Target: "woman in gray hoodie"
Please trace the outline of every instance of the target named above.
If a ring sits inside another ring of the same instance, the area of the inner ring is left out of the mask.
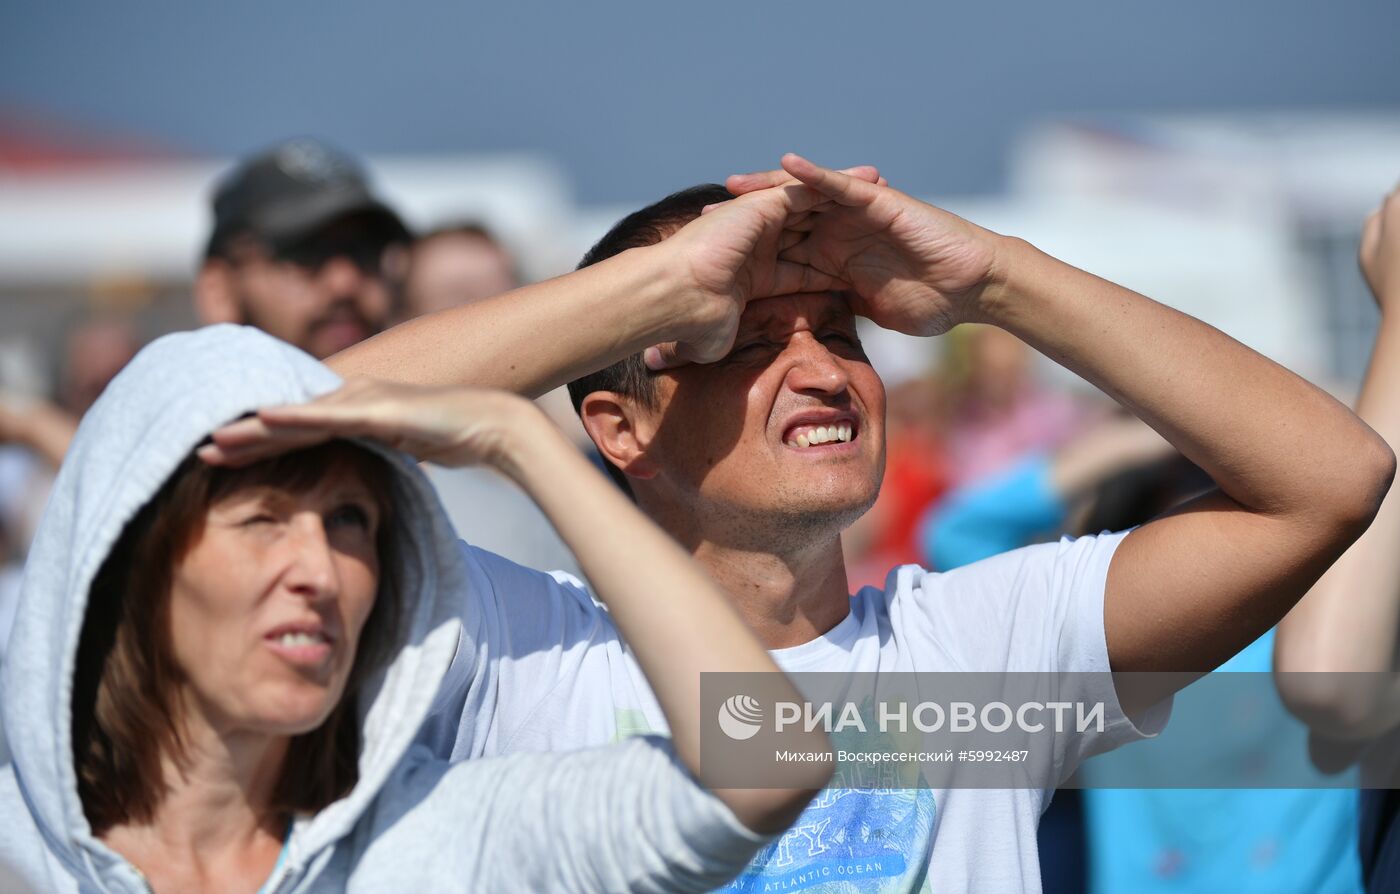
[[[30,555],[0,695],[13,763],[0,771],[0,861],[36,890],[61,892],[548,891],[700,891],[735,876],[767,838],[791,821],[830,773],[819,764],[797,789],[711,792],[699,760],[699,672],[777,670],[716,589],[524,400],[493,392],[342,383],[319,362],[254,330],[220,326],[155,341],[115,380],[84,420],[60,474]],[[382,442],[444,464],[486,462],[515,480],[539,503],[574,551],[648,675],[673,734],[563,755],[522,755],[446,765],[413,742],[444,687],[454,656],[476,651],[455,612],[472,587],[444,514],[413,460]],[[825,750],[819,733],[794,748]]]

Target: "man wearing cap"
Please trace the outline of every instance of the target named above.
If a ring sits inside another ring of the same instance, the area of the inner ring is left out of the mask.
[[[233,322],[255,326],[322,359],[381,331],[390,319],[391,297],[383,272],[386,261],[410,236],[398,216],[371,191],[365,172],[355,159],[324,143],[304,138],[287,141],[244,161],[220,181],[213,198],[214,226],[195,285],[195,307],[203,324]]]
[[[236,322],[255,326],[322,359],[385,329],[392,306],[383,270],[386,259],[410,240],[407,230],[396,214],[372,193],[362,168],[349,156],[319,141],[304,138],[285,142],[242,162],[220,181],[213,198],[214,227],[195,284],[195,306],[202,323]],[[62,406],[43,399],[18,399],[0,392],[0,445],[19,445],[57,469],[93,392],[79,405]],[[0,655],[13,606],[0,566]],[[124,356],[103,370],[102,385],[126,362]]]

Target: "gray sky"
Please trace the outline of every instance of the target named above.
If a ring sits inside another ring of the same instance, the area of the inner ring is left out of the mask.
[[[237,154],[297,132],[323,135],[359,153],[538,151],[561,162],[584,203],[640,202],[691,183],[772,164],[788,148],[827,162],[874,161],[900,186],[917,193],[946,195],[999,189],[1010,139],[1036,119],[1099,112],[1400,108],[1400,3],[1395,0],[1100,0],[836,4],[822,0],[561,3],[295,2],[182,3],[122,2],[0,3],[0,104],[203,153]]]

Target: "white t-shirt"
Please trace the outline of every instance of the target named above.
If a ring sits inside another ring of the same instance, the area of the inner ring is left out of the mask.
[[[495,553],[527,567],[555,569],[581,576],[576,560],[539,507],[516,486],[490,469],[477,467],[450,468],[428,463],[422,467],[432,484],[459,538],[479,548]]]
[[[424,730],[433,751],[457,759],[524,751],[556,751],[604,743],[641,733],[666,730],[665,722],[640,670],[604,610],[568,575],[544,575],[466,546],[476,595],[463,609],[475,638],[475,654],[460,654],[451,692]],[[1033,892],[1041,889],[1035,829],[1053,790],[1084,758],[1158,731],[1167,718],[1169,701],[1140,718],[1141,730],[1124,716],[1106,676],[1090,678],[1105,690],[1078,696],[1105,702],[1105,731],[1056,737],[1056,770],[1035,789],[830,789],[822,793],[788,832],[766,847],[726,892]],[[852,597],[850,614],[824,637],[771,654],[785,671],[860,672],[1010,671],[1108,672],[1103,616],[1104,588],[1109,561],[1123,533],[1027,547],[941,574],[906,565],[891,572],[884,591],[867,587]]]

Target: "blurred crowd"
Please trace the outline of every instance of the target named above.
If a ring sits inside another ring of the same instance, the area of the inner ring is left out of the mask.
[[[370,177],[358,161],[322,141],[293,140],[243,162],[217,184],[210,195],[215,224],[193,274],[192,305],[201,324],[229,322],[254,326],[323,359],[400,322],[506,293],[524,284],[517,260],[484,220],[447,220],[416,234],[372,189]],[[1041,381],[1030,348],[996,327],[966,325],[941,341],[922,375],[890,382],[888,467],[879,502],[844,539],[853,585],[879,585],[892,565],[934,561],[928,518],[945,494],[1008,469],[1023,457],[1057,449],[1109,412],[1105,400],[1089,391],[1073,392]],[[0,344],[0,366],[11,371],[0,383],[0,518],[6,582],[16,578],[49,486],[75,425],[93,400],[153,333],[139,318],[97,310],[69,321],[52,370],[37,369],[22,337]],[[577,571],[577,565],[530,502],[513,498],[510,487],[487,473],[429,470],[463,538],[526,565]],[[540,399],[552,419],[601,466],[562,389]]]
[[[192,305],[201,324],[236,323],[257,327],[321,360],[397,323],[426,314],[502,294],[522,284],[515,258],[488,226],[476,220],[447,221],[423,233],[412,234],[396,212],[374,194],[368,174],[357,160],[322,142],[300,138],[246,160],[213,187],[211,198],[215,224],[193,274]],[[25,333],[10,333],[0,350],[0,504],[0,645],[7,637],[24,558],[55,473],[82,414],[148,339],[156,335],[141,318],[97,310],[71,320],[58,348],[35,353]],[[577,564],[536,507],[500,478],[484,471],[428,469],[462,537],[530,566],[577,571]],[[562,391],[540,399],[552,416],[582,448],[587,441]],[[55,356],[51,370],[42,361]]]
[[[968,324],[941,338],[922,375],[888,383],[888,460],[878,501],[843,539],[852,589],[882,585],[890,569],[907,563],[945,571],[1025,544],[1137,525],[1206,489],[1211,481],[1156,434],[1097,394],[1045,378],[1031,349],[1000,328]],[[200,322],[250,324],[323,360],[400,322],[504,294],[523,284],[519,263],[483,220],[448,220],[417,234],[374,191],[369,174],[357,160],[320,141],[304,139],[283,143],[240,163],[211,188],[214,227],[193,273],[191,303]],[[1350,790],[1218,793],[1208,808],[1225,819],[1205,831],[1189,821],[1203,806],[1190,792],[1062,791],[1040,826],[1045,891],[1284,890],[1253,886],[1251,876],[1297,879],[1296,891],[1360,891],[1355,845],[1357,798]],[[7,639],[27,547],[59,464],[83,414],[152,333],[140,319],[96,311],[69,322],[62,344],[42,353],[52,368],[33,368],[32,353],[0,355],[0,556],[0,648]],[[462,539],[530,567],[579,572],[578,564],[538,508],[505,480],[487,471],[426,469]],[[603,466],[562,392],[540,398],[548,414],[597,465]],[[1237,670],[1269,671],[1272,658],[1271,634],[1239,656]],[[1241,745],[1263,751],[1268,742]]]

